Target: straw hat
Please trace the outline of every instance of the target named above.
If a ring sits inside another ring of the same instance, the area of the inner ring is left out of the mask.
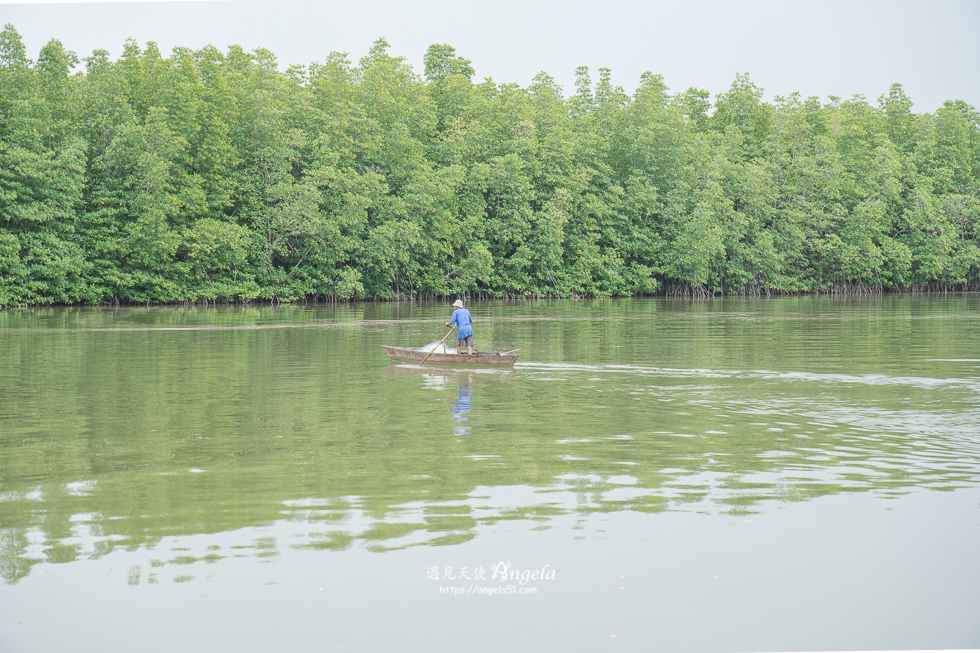
[[[463,306],[463,302],[461,300],[457,299],[452,305],[455,307],[461,307]]]

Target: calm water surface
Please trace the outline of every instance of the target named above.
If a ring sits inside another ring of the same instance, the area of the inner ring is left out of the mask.
[[[722,651],[980,648],[980,299],[974,293],[862,298],[493,302],[471,304],[479,350],[521,350],[513,370],[459,369],[391,363],[379,345],[419,346],[442,338],[451,306],[431,304],[202,308],[50,309],[0,312],[0,651],[346,651],[417,650]]]

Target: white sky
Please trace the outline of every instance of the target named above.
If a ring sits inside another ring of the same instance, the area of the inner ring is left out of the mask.
[[[355,64],[379,37],[389,41],[391,55],[404,57],[421,77],[424,71],[422,58],[429,44],[446,43],[474,64],[477,82],[485,78],[526,87],[540,70],[554,77],[568,95],[574,91],[575,68],[588,65],[594,82],[601,67],[610,68],[614,83],[632,93],[644,70],[663,75],[672,93],[699,86],[714,95],[727,91],[737,73],[748,73],[755,84],[765,89],[767,99],[797,91],[805,97],[864,95],[873,105],[894,81],[903,85],[917,112],[932,112],[948,99],[961,99],[980,109],[980,0],[685,0],[665,1],[499,0],[479,3],[460,0],[263,0],[63,3],[0,0],[0,24],[12,23],[24,39],[31,59],[53,37],[83,58],[96,49],[107,49],[113,59],[119,57],[126,39],[132,37],[142,46],[154,40],[166,56],[175,45],[195,49],[211,44],[224,51],[230,44],[272,50],[282,67],[324,60],[331,51],[347,52]]]

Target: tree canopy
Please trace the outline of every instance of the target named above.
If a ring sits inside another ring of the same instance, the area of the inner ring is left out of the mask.
[[[974,107],[953,99],[934,112],[918,114],[897,82],[873,104],[864,99],[778,97],[770,104],[746,74],[716,96],[696,87],[671,94],[661,76],[646,72],[632,95],[613,84],[611,70],[579,68],[571,96],[543,72],[527,87],[473,80],[474,67],[447,44],[430,46],[421,77],[381,39],[356,65],[340,52],[319,63],[280,69],[273,52],[178,48],[165,57],[154,43],[128,42],[116,62],[99,49],[81,61],[54,39],[32,61],[12,24],[0,32],[0,306],[112,302],[171,302],[430,297],[463,294],[482,297],[871,291],[980,288],[980,117]]]

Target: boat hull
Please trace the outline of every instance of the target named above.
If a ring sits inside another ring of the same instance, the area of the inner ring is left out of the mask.
[[[418,349],[387,346],[381,345],[389,357],[395,360],[420,363],[424,360],[424,364],[484,366],[512,366],[516,361],[519,355],[477,352],[471,355],[461,354],[433,353]]]

